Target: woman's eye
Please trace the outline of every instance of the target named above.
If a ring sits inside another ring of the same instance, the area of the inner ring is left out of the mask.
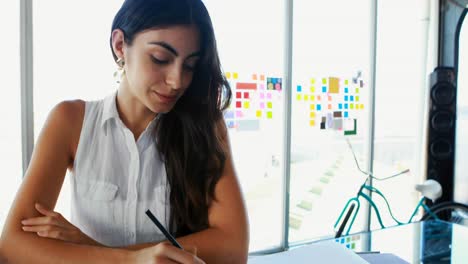
[[[195,66],[193,65],[187,65],[187,63],[184,67],[186,70],[194,72],[192,71],[195,71]]]
[[[156,64],[164,64],[168,63],[168,60],[165,60],[159,59],[153,56],[151,56],[151,60]]]

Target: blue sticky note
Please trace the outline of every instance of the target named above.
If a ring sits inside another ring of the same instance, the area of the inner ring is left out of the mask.
[[[339,103],[339,108],[340,110],[343,109],[343,104],[341,103]]]
[[[316,106],[317,111],[321,111],[321,106],[322,105],[318,104]]]
[[[327,89],[326,91],[326,86],[322,86],[322,92],[325,93],[326,93]]]
[[[302,90],[302,88],[299,84],[297,87],[297,92],[301,92]]]
[[[349,115],[347,111],[344,112],[344,117],[347,118],[349,117]]]
[[[345,87],[344,91],[346,92],[344,93],[348,93],[348,87]]]
[[[344,97],[345,102],[346,101],[348,101],[348,96],[346,94]]]
[[[354,102],[352,101],[354,101],[354,96],[350,96],[350,101]]]
[[[343,237],[341,240],[341,243],[344,243],[345,241],[345,239]]]
[[[345,106],[345,109],[348,109],[348,104],[346,102],[344,106]]]

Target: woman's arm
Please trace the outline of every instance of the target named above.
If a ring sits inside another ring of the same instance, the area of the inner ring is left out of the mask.
[[[249,240],[249,231],[247,214],[239,183],[237,179],[232,160],[227,130],[223,119],[218,125],[222,134],[227,156],[222,175],[215,188],[215,199],[209,209],[209,228],[202,231],[178,238],[177,241],[184,247],[196,247],[197,255],[209,264],[224,263],[247,263]],[[129,246],[125,249],[135,250],[155,245],[154,243],[147,243]]]
[[[1,236],[0,245],[3,256],[11,263],[104,263],[112,261],[120,262],[119,259],[123,259],[128,252],[121,250],[66,243],[51,239],[39,237],[36,233],[29,233],[22,230],[21,220],[28,218],[40,216],[34,205],[38,202],[49,208],[54,208],[62,185],[67,168],[71,166],[72,160],[72,144],[79,137],[84,113],[84,103],[78,101],[61,103],[52,110],[40,135],[34,150],[31,161],[20,188],[12,205]]]

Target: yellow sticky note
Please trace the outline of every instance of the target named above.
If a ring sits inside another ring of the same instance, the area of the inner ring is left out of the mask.
[[[316,113],[314,112],[310,112],[310,118],[312,118],[312,119],[316,117]]]
[[[299,102],[302,98],[301,94],[297,94],[297,100],[299,100]]]
[[[359,92],[359,88],[356,88],[355,91],[356,94],[360,93]]]
[[[225,74],[227,79],[230,79],[231,77],[231,73],[230,72],[226,72]]]
[[[250,107],[250,102],[248,101],[244,101],[244,108],[247,109]]]
[[[315,93],[315,88],[316,87],[312,86],[310,88],[311,93]]]
[[[310,126],[315,126],[315,120],[310,120]]]
[[[305,101],[308,101],[309,99],[309,95],[305,95],[304,98]]]
[[[322,78],[322,84],[326,84],[327,82],[326,78]]]
[[[315,84],[315,78],[311,78],[311,84]]]
[[[267,108],[270,108],[271,110],[272,106],[272,102],[267,102]]]
[[[329,79],[329,93],[339,93],[339,78],[331,77]]]
[[[358,102],[359,102],[359,96],[355,96],[355,101]]]
[[[315,104],[311,104],[310,106],[310,110],[315,110]]]
[[[364,104],[360,104],[360,108],[361,110],[364,109]]]
[[[315,101],[315,96],[313,95],[311,95],[310,98],[311,101]]]
[[[348,85],[348,80],[346,80],[348,79],[344,80],[344,84],[347,85]]]
[[[235,72],[233,74],[233,79],[238,79],[238,74],[239,73]]]
[[[261,110],[257,110],[256,112],[256,116],[258,117],[262,117],[262,111]]]
[[[352,102],[350,105],[350,109],[354,109],[354,104]]]
[[[267,112],[267,117],[268,119],[272,119],[272,112],[270,111]]]

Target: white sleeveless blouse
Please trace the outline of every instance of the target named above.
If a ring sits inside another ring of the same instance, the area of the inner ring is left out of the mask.
[[[164,236],[145,214],[149,208],[162,224],[168,229],[170,212],[169,195],[166,185],[166,170],[157,150],[153,132],[155,120],[151,122],[136,142],[132,133],[122,122],[117,111],[116,102],[116,93],[99,101],[86,102],[84,119],[71,177],[71,222],[92,238],[101,243],[108,246],[122,246],[150,242],[157,242],[165,240]]]

